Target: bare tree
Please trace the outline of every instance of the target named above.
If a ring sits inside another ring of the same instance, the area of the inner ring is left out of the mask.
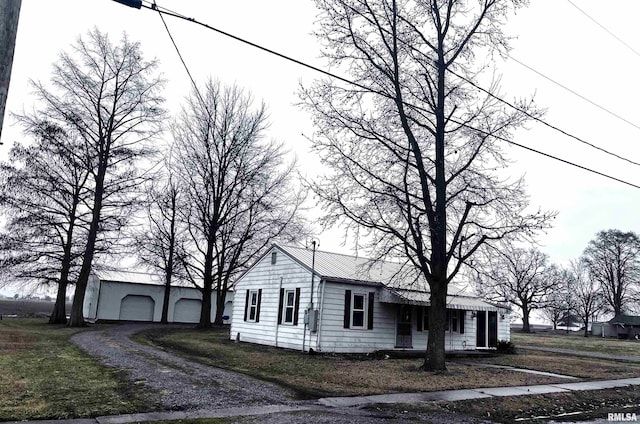
[[[163,116],[161,90],[165,82],[156,74],[157,62],[143,60],[139,43],[131,42],[125,34],[117,44],[112,44],[107,35],[95,29],[88,33],[85,39],[81,38],[71,47],[71,51],[61,53],[58,61],[53,68],[50,89],[39,83],[35,84],[37,94],[42,103],[39,113],[63,128],[68,128],[78,134],[83,143],[82,149],[87,158],[93,192],[89,207],[91,211],[86,242],[82,255],[82,263],[75,289],[70,322],[71,327],[84,325],[83,304],[87,282],[92,268],[96,245],[102,242],[111,252],[119,240],[120,228],[131,214],[130,208],[136,204],[136,196],[129,195],[141,185],[137,163],[153,154],[149,142],[160,130]],[[109,233],[116,238],[106,238]]]
[[[488,254],[482,266],[475,266],[478,271],[478,290],[483,297],[493,302],[508,303],[517,307],[522,311],[523,323],[522,332],[531,332],[529,319],[532,311],[543,307],[551,292],[561,286],[561,274],[554,265],[549,264],[547,255],[535,248],[525,249],[513,247],[510,243],[506,243],[499,249],[493,250],[493,254]]]
[[[66,323],[66,294],[68,285],[74,283],[78,275],[83,243],[86,239],[86,226],[89,213],[86,203],[90,197],[89,173],[79,140],[56,125],[46,121],[34,121],[22,116],[22,122],[28,135],[35,137],[35,142],[27,146],[16,144],[11,149],[8,161],[0,165],[0,206],[8,221],[0,245],[0,267],[5,277],[9,276],[25,284],[37,283],[57,286],[56,301],[49,322],[53,324]]]
[[[190,246],[182,260],[190,280],[202,291],[203,301],[199,327],[211,326],[211,297],[215,289],[217,312],[213,323],[221,325],[226,296],[234,277],[265,251],[275,238],[296,239],[305,235],[297,212],[304,197],[302,192],[294,188],[291,181],[295,164],[284,165],[286,151],[280,143],[265,140],[267,118],[264,104],[254,107],[252,97],[237,86],[223,87],[220,83],[210,80],[204,85],[202,96],[196,91],[188,98],[174,128],[176,167],[185,187],[184,203],[181,212],[191,238]]]
[[[538,114],[527,102],[517,102],[520,111],[510,110],[492,96],[500,89],[495,79],[486,93],[475,89],[492,54],[505,52],[509,42],[500,29],[504,18],[522,2],[505,0],[469,1],[315,0],[320,11],[318,36],[324,44],[324,54],[334,68],[348,73],[357,86],[329,80],[320,81],[301,92],[302,100],[313,116],[317,131],[313,140],[315,148],[332,172],[312,186],[327,212],[325,224],[342,223],[360,237],[358,243],[368,249],[374,258],[397,257],[416,270],[430,291],[430,329],[423,369],[446,370],[444,351],[446,297],[449,284],[482,245],[509,235],[524,234],[544,226],[550,215],[538,212],[526,213],[527,200],[522,180],[507,181],[497,170],[506,166],[499,139],[510,139],[512,132],[528,119],[523,110],[531,114]]]
[[[168,307],[172,282],[184,280],[186,278],[181,267],[182,263],[180,259],[184,256],[184,246],[188,238],[184,227],[179,219],[179,214],[178,210],[181,204],[181,188],[178,180],[173,174],[170,163],[165,163],[166,176],[158,175],[149,186],[147,193],[147,201],[145,217],[146,223],[133,231],[132,238],[133,252],[137,257],[140,264],[152,270],[162,272],[165,282],[161,323],[168,323]]]
[[[640,238],[634,232],[623,232],[619,230],[607,230],[598,232],[595,238],[590,241],[582,256],[591,279],[600,285],[606,304],[611,311],[616,315],[631,309],[631,301],[636,301],[638,294],[638,285],[640,281]]]
[[[570,265],[570,271],[572,279],[571,287],[573,292],[574,302],[573,309],[580,319],[584,327],[584,337],[588,337],[588,326],[590,319],[600,311],[604,305],[604,299],[597,281],[590,278],[585,260],[573,260]]]
[[[558,284],[547,296],[543,303],[541,310],[545,318],[551,321],[554,330],[557,330],[558,324],[567,319],[568,315],[573,309],[573,294],[571,288],[571,275],[568,270],[558,268],[554,271],[560,273],[555,280]]]

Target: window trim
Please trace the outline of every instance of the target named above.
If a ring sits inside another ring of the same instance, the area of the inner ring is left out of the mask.
[[[289,325],[294,325],[295,317],[296,291],[295,289],[285,289],[284,293],[284,297],[282,307],[282,324]],[[287,322],[287,311],[289,308],[291,311],[291,320]],[[288,305],[289,294],[293,294],[292,300],[292,304]]]
[[[253,290],[249,290],[249,299],[247,319],[248,322],[257,322],[256,320],[258,316],[259,292],[257,289],[251,289]],[[254,313],[253,319],[251,318],[252,308]],[[253,304],[254,296],[255,294],[255,304]]]
[[[352,292],[351,297],[351,311],[350,309],[351,323],[350,328],[360,330],[367,328],[367,315],[368,294],[360,292]],[[354,325],[355,320],[353,315],[357,312],[362,312],[362,325],[358,326]],[[356,296],[362,297],[362,309],[355,309],[355,300]]]

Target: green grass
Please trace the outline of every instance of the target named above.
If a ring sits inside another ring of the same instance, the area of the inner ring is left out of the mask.
[[[295,351],[245,343],[236,343],[228,339],[228,332],[220,329],[202,330],[164,329],[149,331],[136,336],[136,341],[151,343],[203,363],[236,371],[291,387],[306,395],[317,396],[340,396],[442,390],[494,386],[504,386],[548,383],[566,381],[551,377],[528,374],[503,369],[481,368],[467,364],[468,359],[448,362],[448,373],[428,373],[420,370],[422,359],[376,359],[362,355],[309,355]]]
[[[69,342],[69,338],[75,333],[83,330],[48,325],[44,319],[5,319],[0,322],[0,421],[34,419],[54,419],[84,417],[136,412],[147,410],[149,402],[138,388],[132,387],[117,371],[100,365],[74,345]]]
[[[516,345],[526,345],[546,347],[560,348],[586,352],[595,352],[636,357],[640,358],[640,341],[632,340],[619,340],[614,338],[588,337],[584,337],[582,331],[578,334],[574,333],[529,333],[511,332],[511,341]]]

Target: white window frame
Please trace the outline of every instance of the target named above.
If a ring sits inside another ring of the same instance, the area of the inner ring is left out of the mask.
[[[295,314],[296,293],[296,289],[290,290],[286,289],[284,293],[282,316],[282,324],[293,325],[295,321],[294,313]],[[291,320],[287,322],[287,309],[291,309]],[[292,304],[288,306],[289,294],[292,294]]]
[[[247,321],[250,322],[256,322],[257,311],[258,303],[258,290],[250,290],[249,293],[249,301],[247,317]],[[252,312],[253,314],[253,319],[252,316]],[[254,302],[255,299],[255,304]]]
[[[368,301],[368,293],[357,293],[353,292],[351,300],[351,312],[350,310],[351,317],[350,328],[355,329],[367,329],[367,321],[368,317],[367,313]],[[353,323],[355,323],[354,316],[356,312],[362,312],[363,317],[361,326],[357,326]],[[362,309],[355,309],[355,299],[357,295],[363,298],[363,304]]]

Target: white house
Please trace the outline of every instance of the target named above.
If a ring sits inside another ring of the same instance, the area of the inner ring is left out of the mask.
[[[236,295],[233,310],[230,337],[242,341],[307,351],[311,349],[321,352],[366,353],[381,350],[425,350],[429,327],[427,309],[429,305],[429,293],[407,276],[400,275],[400,264],[390,262],[376,263],[373,267],[368,259],[301,248],[275,245],[235,282],[234,288]],[[448,295],[446,350],[458,350],[496,347],[498,340],[510,340],[509,312],[487,303],[451,284]]]
[[[160,322],[162,314],[164,287],[162,276],[136,272],[101,272],[90,276],[87,287],[83,307],[83,313],[86,320],[115,320]],[[185,323],[196,323],[200,321],[202,294],[197,288],[172,286],[171,288],[168,309],[168,322]],[[224,315],[230,316],[234,292],[227,292]],[[212,293],[212,302],[211,319],[215,320],[216,306],[216,294]]]

